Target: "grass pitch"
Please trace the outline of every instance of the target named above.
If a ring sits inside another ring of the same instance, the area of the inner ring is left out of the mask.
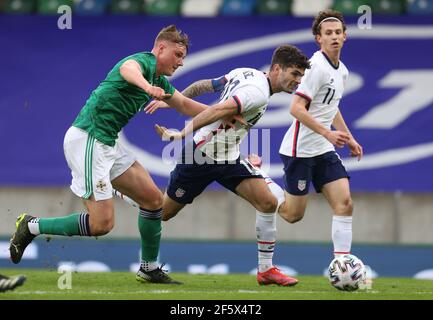
[[[325,277],[319,276],[298,276],[299,282],[295,287],[259,286],[256,281],[255,276],[243,274],[217,275],[194,275],[183,273],[170,273],[174,279],[182,281],[184,285],[143,284],[135,280],[135,274],[127,272],[95,273],[71,273],[71,289],[60,290],[58,286],[59,278],[65,275],[55,271],[39,270],[6,269],[1,272],[7,275],[23,274],[27,276],[27,280],[24,285],[12,291],[0,294],[0,300],[20,300],[24,299],[53,300],[61,299],[76,300],[122,299],[133,300],[141,299],[148,300],[287,300],[291,299],[300,300],[320,300],[324,299],[339,300],[413,299],[418,300],[424,299],[433,300],[433,281],[404,278],[382,278],[374,279],[371,289],[352,292],[341,292],[333,288]],[[64,278],[59,282],[67,286]]]

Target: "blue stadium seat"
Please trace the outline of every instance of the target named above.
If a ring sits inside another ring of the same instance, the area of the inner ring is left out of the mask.
[[[407,13],[411,15],[433,15],[433,0],[408,0],[406,10],[407,8]]]
[[[110,0],[76,0],[74,3],[74,8],[73,12],[78,15],[104,15],[107,9]]]
[[[256,5],[257,0],[224,0],[224,2],[221,10],[221,14],[224,15],[252,15],[254,12]]]

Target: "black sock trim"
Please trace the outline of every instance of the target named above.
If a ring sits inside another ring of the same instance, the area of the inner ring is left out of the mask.
[[[162,209],[162,208],[157,209],[155,210],[151,210],[140,207],[139,208],[140,211],[144,211],[150,213],[157,213],[163,210]]]
[[[89,218],[89,214],[85,213],[81,213],[79,217],[79,227],[80,235],[83,236],[90,236],[90,227]]]

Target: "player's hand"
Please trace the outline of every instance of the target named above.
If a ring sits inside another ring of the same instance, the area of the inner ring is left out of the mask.
[[[249,125],[247,121],[246,121],[242,115],[236,115],[231,118],[236,122],[236,121],[246,126]]]
[[[248,125],[248,124],[242,115],[233,115],[235,116],[230,116],[223,119],[223,125],[226,131],[227,130],[231,128],[234,129],[236,126],[236,122],[238,122],[244,125]]]
[[[153,100],[149,105],[145,107],[143,111],[147,114],[153,114],[156,110],[160,109],[169,108],[171,107],[166,103],[162,101],[157,100]]]
[[[350,156],[353,157],[357,157],[358,159],[358,161],[360,161],[363,155],[363,149],[361,145],[353,138],[351,138],[348,143],[348,146],[350,150]]]
[[[163,141],[170,141],[183,139],[184,136],[183,136],[182,132],[181,132],[174,130],[170,130],[165,127],[155,124],[155,129],[158,134],[159,135],[160,135]]]
[[[349,141],[351,137],[349,134],[349,133],[341,131],[328,131],[324,136],[326,139],[334,145],[340,148],[343,148]]]
[[[149,96],[156,100],[162,100],[167,99],[171,97],[171,94],[167,94],[162,88],[154,86],[151,86],[146,89],[145,91],[149,94]]]

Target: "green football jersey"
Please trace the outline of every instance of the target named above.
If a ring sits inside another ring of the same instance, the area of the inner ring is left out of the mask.
[[[101,142],[110,146],[114,146],[119,132],[130,120],[136,113],[140,111],[151,98],[145,91],[123,79],[119,70],[122,64],[127,60],[131,59],[137,61],[141,67],[143,76],[150,84],[161,88],[167,93],[174,94],[175,89],[164,76],[156,77],[156,57],[150,52],[142,52],[127,57],[118,62],[96,89],[94,90],[72,125],[84,130]]]

